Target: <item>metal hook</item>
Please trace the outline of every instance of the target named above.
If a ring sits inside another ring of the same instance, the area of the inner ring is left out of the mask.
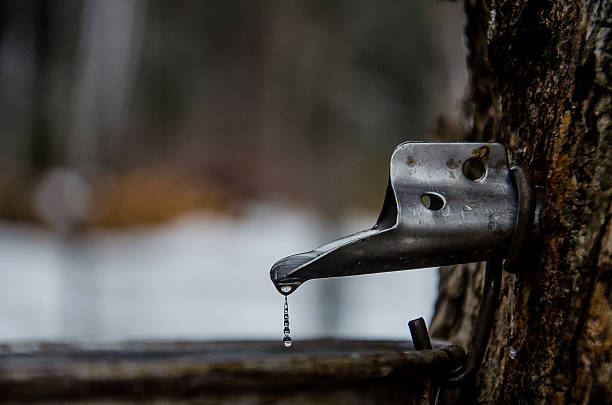
[[[486,260],[485,279],[483,289],[483,298],[480,306],[477,320],[464,364],[458,369],[450,373],[443,383],[444,387],[439,390],[435,400],[436,405],[449,401],[448,396],[453,397],[451,402],[456,403],[461,395],[458,391],[449,395],[442,395],[442,389],[472,386],[485,354],[494,320],[495,315],[498,309],[502,275],[502,269],[515,274],[526,267],[520,265],[526,252],[530,252],[531,243],[537,238],[537,229],[539,225],[539,218],[544,196],[543,192],[537,193],[530,176],[521,167],[512,167],[511,172],[512,178],[517,190],[517,212],[516,221],[509,250],[506,259],[501,258]],[[419,318],[409,323],[415,350],[423,350],[428,348],[429,336],[423,319]]]
[[[483,299],[480,305],[479,312],[475,328],[472,336],[465,364],[458,370],[450,375],[446,380],[446,384],[450,386],[457,386],[462,384],[474,377],[479,368],[485,353],[493,323],[494,317],[498,307],[498,301],[502,275],[502,259],[497,260],[491,260],[486,262],[485,278],[483,294]]]

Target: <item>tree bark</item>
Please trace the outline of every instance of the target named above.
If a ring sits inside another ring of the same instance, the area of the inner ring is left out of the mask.
[[[548,1],[523,0],[515,1],[466,0],[467,23],[466,32],[469,49],[468,64],[471,74],[470,114],[473,125],[466,139],[499,141],[508,145],[511,165],[519,165],[533,173],[536,183],[546,187],[546,199],[542,214],[543,242],[542,256],[529,273],[517,275],[504,273],[500,305],[477,382],[478,402],[498,404],[531,403],[554,404],[599,404],[612,403],[612,171],[612,0]],[[431,327],[433,335],[467,345],[482,296],[483,265],[471,264],[442,269],[440,273],[440,293]]]

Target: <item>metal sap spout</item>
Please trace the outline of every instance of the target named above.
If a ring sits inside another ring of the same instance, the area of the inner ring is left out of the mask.
[[[517,194],[512,181],[505,148],[499,143],[426,143],[406,142],[397,147],[391,157],[389,180],[382,209],[376,224],[370,229],[346,236],[308,252],[285,257],[274,264],[270,272],[271,279],[281,294],[288,295],[306,281],[312,279],[358,275],[482,261],[496,257],[503,257],[510,244],[517,214]]]

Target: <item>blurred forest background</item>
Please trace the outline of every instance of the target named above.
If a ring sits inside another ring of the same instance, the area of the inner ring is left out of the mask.
[[[279,258],[373,224],[383,196],[391,151],[401,141],[427,139],[460,121],[466,78],[462,4],[453,2],[344,0],[332,2],[105,0],[2,0],[0,8],[0,286],[0,339],[36,339],[156,337],[274,337],[280,330],[280,301],[267,277],[268,268]],[[301,288],[310,292],[295,300],[296,328],[303,334],[347,334],[404,336],[410,308],[416,316],[431,316],[437,276],[431,271],[413,280],[414,275],[383,275],[358,281],[329,280]],[[224,291],[226,285],[251,285],[251,292]],[[397,301],[382,302],[382,297],[397,287]],[[392,320],[400,326],[380,328]]]

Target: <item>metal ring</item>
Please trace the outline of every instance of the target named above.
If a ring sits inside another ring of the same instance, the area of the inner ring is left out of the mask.
[[[533,225],[535,212],[536,200],[533,184],[532,177],[520,167],[516,166],[511,169],[512,178],[517,190],[517,212],[514,229],[512,236],[511,243],[506,256],[504,270],[515,274],[521,271],[522,266],[517,266],[520,257],[531,242],[531,229]]]

